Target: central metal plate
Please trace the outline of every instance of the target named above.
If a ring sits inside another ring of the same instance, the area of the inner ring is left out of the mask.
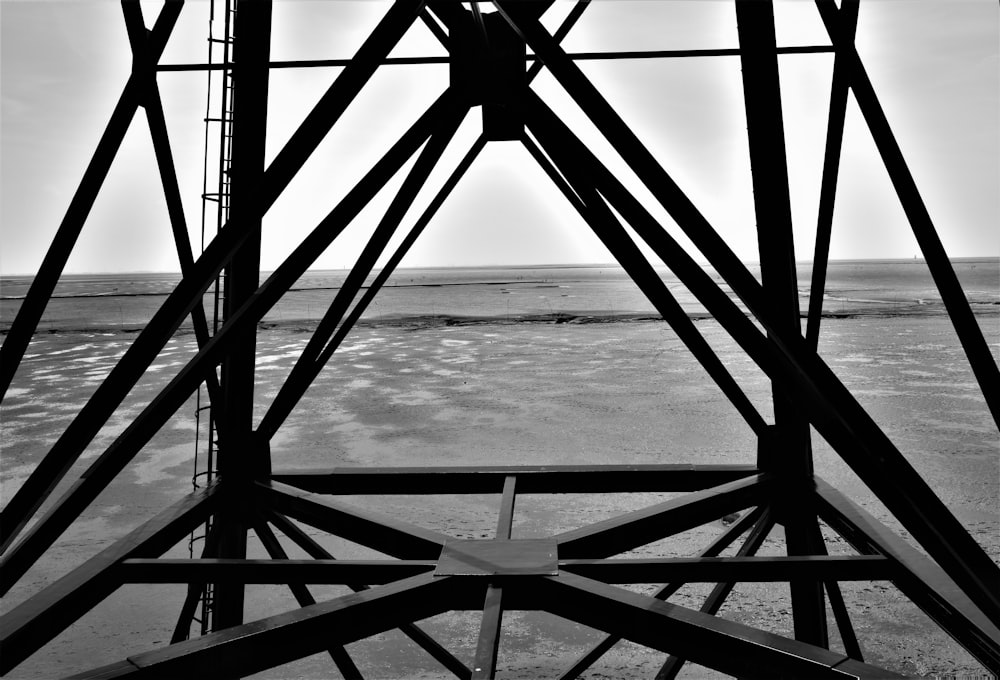
[[[557,544],[553,538],[538,539],[498,540],[452,540],[445,543],[434,572],[434,576],[475,576],[558,575]]]

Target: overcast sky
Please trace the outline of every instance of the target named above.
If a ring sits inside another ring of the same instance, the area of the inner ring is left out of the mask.
[[[859,50],[950,256],[1000,256],[1000,142],[1000,8],[995,0],[862,0],[858,34]],[[22,274],[36,271],[117,100],[131,66],[119,2],[0,0],[2,90],[0,274]],[[580,63],[582,67],[739,255],[752,262],[757,254],[738,57]],[[403,263],[412,266],[609,262],[610,257],[517,143],[492,143]],[[417,115],[447,86],[447,66],[394,66],[382,68],[265,219],[263,268],[272,270]],[[178,267],[144,115],[136,117],[66,271],[176,271]],[[571,51],[736,47],[733,3],[720,0],[595,0],[564,44]],[[835,258],[910,258],[919,252],[854,102],[850,102],[831,256]],[[798,260],[811,260],[832,55],[789,55],[780,61]],[[382,1],[281,1],[274,7],[273,59],[350,57],[386,8]],[[162,73],[160,81],[192,238],[199,250],[206,75],[197,73]],[[268,156],[270,160],[337,73],[335,68],[272,72]],[[208,2],[188,1],[162,62],[205,61]],[[823,44],[827,38],[811,1],[777,2],[778,43],[782,45]],[[352,262],[395,187],[398,179],[316,263],[318,268],[342,268]],[[535,88],[627,182],[629,174],[551,78],[542,75]],[[424,204],[479,132],[478,110],[465,123],[420,205]],[[443,55],[442,49],[419,21],[396,50],[397,55]],[[545,19],[554,28],[572,3],[561,1]],[[149,26],[160,4],[142,2]],[[672,233],[677,231],[661,209],[655,211]]]

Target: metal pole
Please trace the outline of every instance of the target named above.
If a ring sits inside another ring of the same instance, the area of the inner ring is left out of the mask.
[[[741,60],[762,283],[765,296],[770,299],[774,313],[772,323],[775,330],[789,338],[801,334],[793,234],[772,2],[736,0],[735,5]],[[758,467],[781,475],[788,490],[779,497],[783,509],[778,516],[784,522],[788,555],[811,555],[810,529],[816,526],[816,517],[801,505],[803,495],[799,493],[813,473],[809,424],[794,407],[792,391],[780,381],[771,380],[775,424],[772,437],[763,437],[758,452]],[[796,639],[825,647],[828,643],[822,583],[793,580],[790,584]],[[769,330],[769,338],[774,339],[774,333]]]
[[[227,320],[257,291],[259,284],[262,217],[266,208],[257,189],[264,176],[272,6],[270,0],[242,0],[236,17],[234,59],[239,65],[235,85],[238,91],[233,110],[233,151],[231,169],[231,209],[233,218],[248,234],[227,267],[228,285],[225,312]],[[227,488],[230,503],[218,517],[220,534],[220,558],[246,558],[247,522],[237,496],[249,480],[269,474],[270,462],[267,448],[255,446],[252,421],[256,347],[256,327],[248,326],[232,343],[222,364],[222,405],[214,414],[225,427],[225,437],[220,440],[218,463],[220,479]],[[214,629],[220,629],[243,623],[244,583],[220,582],[215,585]]]

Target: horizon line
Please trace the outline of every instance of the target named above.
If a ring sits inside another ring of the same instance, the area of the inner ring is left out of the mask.
[[[567,263],[551,263],[510,264],[463,264],[431,265],[396,267],[397,271],[431,269],[526,269],[549,268],[587,268],[608,267],[623,268],[619,262]],[[166,274],[181,275],[180,270],[149,270],[103,270],[62,272],[63,276],[147,274]],[[874,262],[909,262],[926,263],[925,258],[914,256],[912,258],[902,257],[865,257],[829,259],[828,263]],[[1000,255],[950,256],[948,261],[1000,260]],[[36,276],[37,271],[28,273],[0,273],[0,278]],[[352,271],[348,268],[310,268],[305,272]],[[795,260],[796,265],[805,265],[814,263],[812,259]],[[740,261],[747,266],[759,266],[759,260]],[[649,263],[655,268],[670,268],[661,263]],[[704,267],[711,265],[705,261],[698,261],[698,265]],[[260,273],[271,273],[274,269],[262,269]],[[372,271],[380,271],[384,268],[375,267]]]

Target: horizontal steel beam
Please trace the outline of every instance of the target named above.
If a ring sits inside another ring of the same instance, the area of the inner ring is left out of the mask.
[[[676,58],[729,56],[739,56],[740,52],[738,48],[718,49],[625,51],[567,53],[570,59],[583,61],[594,60]],[[270,69],[310,68],[325,67],[343,67],[353,62],[349,57],[335,59],[303,60],[276,60],[269,63]],[[179,63],[157,65],[157,70],[163,72],[176,72],[230,70],[235,72],[239,70],[235,63]],[[449,56],[424,56],[420,57],[392,57],[384,59],[379,63],[383,66],[449,64],[453,59]],[[778,54],[818,54],[836,52],[832,46],[819,45],[817,46],[792,46],[778,48]],[[539,59],[531,53],[526,56],[526,62],[535,62]]]
[[[348,584],[381,585],[434,570],[437,562],[432,560],[342,560],[252,559],[138,559],[127,559],[118,566],[118,576],[123,583],[166,583],[221,582],[268,584]]]
[[[608,560],[592,559],[559,560],[559,569],[607,583],[624,583],[765,582],[780,582],[794,579],[823,581],[890,580],[898,575],[895,564],[882,556],[848,556],[707,557],[695,558],[635,559]]]
[[[780,582],[795,579],[824,581],[891,580],[899,576],[895,562],[881,555],[843,556],[712,557],[635,559],[578,559],[558,560],[559,569],[607,583],[626,584],[630,583],[761,582]],[[352,560],[238,559],[162,559],[134,558],[123,561],[117,568],[118,581],[125,583],[167,583],[222,582],[269,584],[351,584],[380,585],[435,570],[436,560]]]
[[[319,494],[460,494],[501,493],[506,476],[517,476],[517,493],[604,493],[696,491],[717,486],[757,474],[757,469],[751,465],[707,465],[666,464],[660,465],[518,466],[434,467],[346,467],[323,470],[297,471],[277,471],[271,477],[275,481]]]

